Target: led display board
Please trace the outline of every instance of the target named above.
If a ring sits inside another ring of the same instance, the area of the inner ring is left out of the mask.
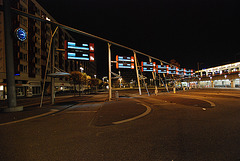
[[[117,64],[116,62],[116,66],[117,70],[119,68],[131,69],[134,69],[134,63],[129,63],[125,62],[127,63],[123,62],[118,62]]]
[[[142,60],[141,65],[147,67],[145,66],[154,67],[156,66],[156,63],[154,62],[143,62]]]
[[[185,75],[186,71],[185,73],[186,69],[184,68],[179,68],[178,71],[178,75]]]
[[[162,74],[167,74],[168,73],[167,69],[159,69],[158,68],[157,73]]]
[[[122,56],[116,55],[116,67],[117,69],[121,68],[130,69],[134,69],[134,57],[132,56]]]
[[[177,67],[168,67],[168,70],[171,71],[176,71]]]
[[[146,67],[142,67],[142,72],[156,72],[156,68],[154,67],[144,66]]]
[[[65,40],[65,59],[76,60],[84,61],[88,61],[93,62],[95,58],[94,57],[94,43],[87,44],[86,42],[85,44],[74,42],[66,42]]]
[[[157,70],[157,73],[162,74],[167,74],[168,72],[168,67],[170,66],[166,65],[158,65],[156,66]]]
[[[157,69],[163,69],[167,70],[169,66],[167,65],[157,65]]]
[[[154,62],[142,62],[144,61],[141,62],[142,68],[142,72],[145,72],[143,71],[148,72],[156,72],[156,63]]]
[[[193,76],[193,70],[191,69],[187,69],[189,70],[186,70],[185,76]]]
[[[134,57],[132,56],[122,56],[116,55],[116,61],[127,62],[134,62]]]

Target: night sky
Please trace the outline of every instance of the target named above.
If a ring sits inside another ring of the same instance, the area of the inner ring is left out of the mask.
[[[197,62],[200,62],[200,68],[204,68],[233,62],[240,61],[240,4],[239,0],[144,0],[59,0],[37,0],[58,22],[81,30],[110,40],[140,51],[155,57],[168,62],[173,59],[180,63],[181,67],[190,68],[197,70]],[[98,65],[98,71],[101,76],[107,73],[107,44],[94,39],[90,39],[80,35],[75,38],[80,41],[90,41],[95,43],[96,49],[96,57]],[[112,51],[124,55],[132,52],[122,51],[116,48]]]

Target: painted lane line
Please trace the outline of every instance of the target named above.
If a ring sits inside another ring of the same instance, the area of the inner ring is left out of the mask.
[[[186,97],[193,97],[193,98],[207,102],[212,106],[210,107],[215,107],[216,106],[215,103],[214,103],[211,101],[204,99],[200,96],[184,95],[185,96],[181,95],[180,98],[181,96]],[[199,97],[200,97],[200,98],[199,99]]]
[[[26,118],[14,121],[4,123],[0,124],[0,126],[2,126],[12,124],[21,122],[33,119],[38,118],[52,114],[57,112],[60,111],[56,109],[52,109],[52,110],[46,113],[45,113],[38,115]]]
[[[120,121],[113,122],[111,123],[115,125],[124,123],[138,119],[147,115],[151,112],[151,108],[148,106],[142,103],[140,104],[144,106],[147,108],[145,112],[137,116],[127,119]]]
[[[68,111],[65,113],[96,113],[98,111]]]

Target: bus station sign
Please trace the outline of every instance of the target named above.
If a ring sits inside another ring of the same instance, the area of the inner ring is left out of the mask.
[[[156,63],[154,62],[143,62],[142,60],[141,64],[142,68],[142,72],[145,72],[143,71],[148,72],[156,72]]]
[[[122,56],[116,55],[116,67],[117,69],[121,68],[130,69],[134,69],[134,57],[132,56]]]
[[[89,61],[93,62],[94,60],[94,43],[87,44],[86,42],[85,44],[74,42],[65,42],[65,59],[85,61]]]

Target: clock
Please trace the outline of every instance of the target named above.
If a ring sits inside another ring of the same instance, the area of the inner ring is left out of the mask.
[[[17,30],[16,28],[16,35],[19,40],[22,41],[26,40],[27,36],[27,35],[26,31],[22,28],[18,28]]]

